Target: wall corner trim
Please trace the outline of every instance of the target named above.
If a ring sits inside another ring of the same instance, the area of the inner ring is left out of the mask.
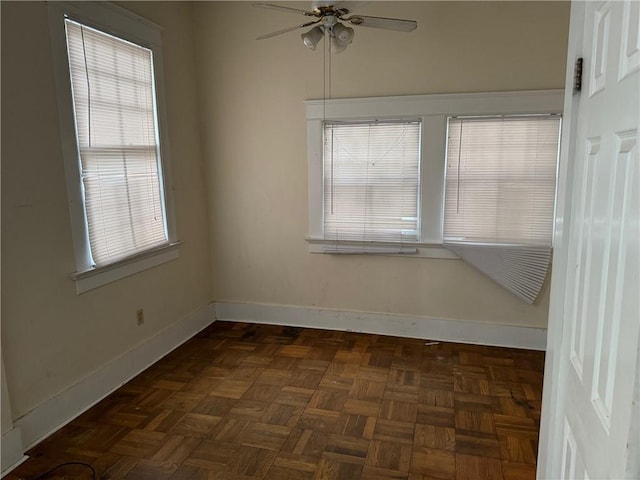
[[[92,374],[63,391],[55,395],[14,422],[15,426],[20,428],[22,435],[22,444],[25,451],[52,434],[114,391],[129,380],[150,366],[215,321],[215,304],[210,304],[184,317],[125,353],[109,362]]]
[[[290,326],[376,334],[462,343],[537,350],[545,351],[547,329],[523,326],[490,323],[468,320],[452,320],[418,316],[325,309],[309,307],[248,303],[216,302],[216,319],[222,320]]]
[[[2,434],[1,441],[1,454],[0,463],[2,471],[1,470],[0,478],[3,477],[20,464],[29,458],[23,454],[22,435],[19,427],[15,427]]]

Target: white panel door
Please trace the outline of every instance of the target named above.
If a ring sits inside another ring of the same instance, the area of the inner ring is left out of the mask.
[[[584,58],[582,92],[574,93],[569,74],[565,112],[566,125],[561,156],[556,244],[552,277],[552,292],[539,459],[538,479],[613,479],[638,478],[638,410],[637,388],[639,371],[637,362],[640,325],[640,168],[639,145],[640,106],[640,2],[628,1],[573,2],[568,67],[572,71],[578,57]]]

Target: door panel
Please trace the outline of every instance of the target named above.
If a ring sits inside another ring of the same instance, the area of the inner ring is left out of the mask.
[[[572,8],[572,30],[579,28],[581,32],[571,32],[575,41],[568,54],[571,67],[578,56],[584,56],[584,82],[581,93],[575,95],[569,90],[573,124],[565,141],[573,144],[565,150],[560,162],[569,162],[568,174],[559,185],[558,194],[568,198],[561,245],[554,254],[562,260],[554,263],[549,335],[561,332],[562,338],[549,338],[548,344],[558,346],[555,357],[548,360],[545,374],[553,377],[544,387],[550,386],[543,403],[543,429],[547,434],[541,436],[539,478],[624,479],[629,455],[640,455],[628,449],[638,442],[629,442],[634,387],[638,373],[636,362],[640,327],[640,196],[640,163],[638,130],[640,122],[639,26],[640,18],[639,1],[587,2]]]

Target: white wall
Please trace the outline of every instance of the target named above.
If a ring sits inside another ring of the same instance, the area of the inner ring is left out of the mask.
[[[207,305],[212,299],[209,246],[195,84],[191,4],[162,2],[124,5],[164,27],[163,33],[169,137],[172,161],[178,237],[183,241],[179,259],[77,296],[73,282],[68,276],[74,269],[74,263],[54,83],[46,4],[42,2],[1,2],[2,81],[2,353],[14,421],[168,327]],[[135,310],[144,307],[145,324],[137,327]]]
[[[206,164],[214,298],[218,301],[275,304],[408,315],[546,328],[549,292],[545,289],[538,302],[530,307],[460,261],[366,256],[337,256],[310,254],[304,239],[307,233],[307,178],[305,100],[323,97],[322,47],[313,53],[302,46],[298,31],[256,42],[256,36],[304,21],[305,17],[256,8],[245,2],[198,2],[195,6],[197,60],[203,133],[203,150]],[[419,28],[410,34],[356,27],[355,39],[345,52],[332,59],[332,97],[339,97],[563,88],[569,7],[566,2],[477,2],[371,2],[361,9],[361,14],[417,19]],[[309,2],[294,2],[291,6],[308,8]]]

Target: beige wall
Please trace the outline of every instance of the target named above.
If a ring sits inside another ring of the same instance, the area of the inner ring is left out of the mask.
[[[14,419],[19,417],[175,322],[208,304],[212,298],[206,207],[203,182],[195,84],[191,5],[187,3],[146,3],[125,5],[164,27],[163,31],[169,136],[172,161],[178,236],[183,242],[179,259],[80,295],[75,294],[74,284],[67,275],[75,270],[57,112],[46,6],[44,2],[2,2],[2,99],[2,352]],[[145,324],[137,327],[135,312],[139,308],[145,309]]]
[[[197,62],[207,180],[214,296],[217,301],[249,302],[320,307],[545,327],[547,322],[548,292],[534,306],[528,306],[458,260],[447,260],[362,256],[334,256],[309,253],[304,239],[307,232],[307,178],[305,100],[323,97],[322,47],[313,53],[302,46],[298,31],[256,42],[255,37],[300,22],[305,17],[255,8],[244,2],[200,2],[195,5]],[[417,19],[419,29],[409,34],[357,27],[353,44],[332,60],[332,96],[336,97],[563,88],[569,11],[568,3],[502,2],[372,2],[362,9],[362,14]],[[304,8],[309,4],[297,2],[291,5]]]

